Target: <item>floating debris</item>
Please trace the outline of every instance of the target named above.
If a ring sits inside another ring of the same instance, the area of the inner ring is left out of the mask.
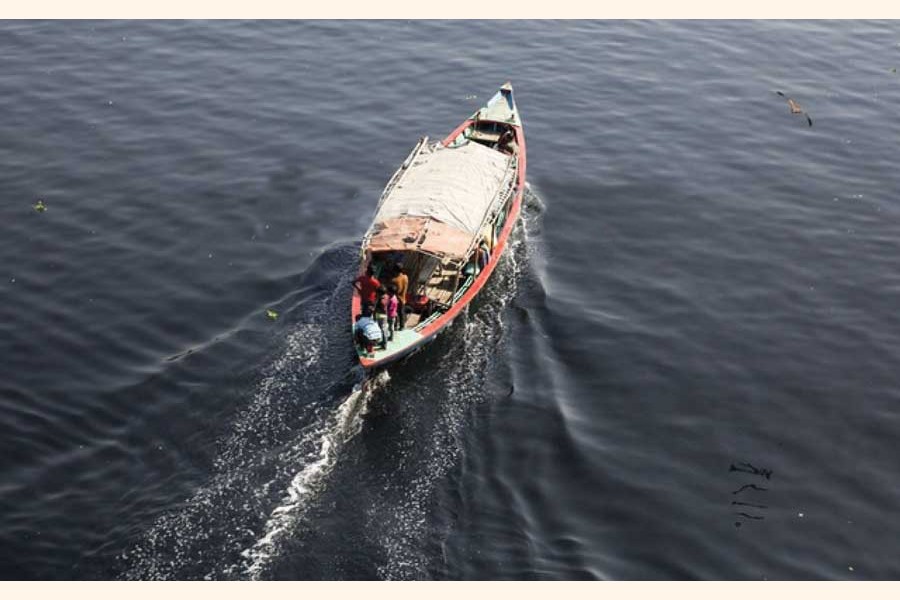
[[[765,509],[769,507],[765,505],[764,505],[745,502],[737,501],[732,501],[731,503],[732,505],[747,506],[755,508],[760,508]]]
[[[271,320],[276,320],[278,317],[278,313],[275,311],[271,309],[267,309],[266,312],[266,316]]]
[[[748,489],[752,490],[761,491],[767,491],[767,488],[760,487],[754,484],[743,484],[739,489],[732,492],[732,494],[737,494],[742,492]],[[739,470],[735,468],[734,470]]]
[[[33,206],[34,210],[38,212],[42,212],[46,211],[47,207],[45,205],[42,200],[38,200],[38,202]]]
[[[764,518],[763,516],[753,515],[748,514],[744,512],[738,512],[737,515],[742,516],[748,519],[759,520],[763,520]]]
[[[771,478],[773,471],[763,468],[758,468],[747,462],[740,462],[736,464],[730,464],[729,472],[733,472],[735,471],[749,473],[762,476],[767,479]]]
[[[813,122],[811,118],[800,106],[796,101],[788,97],[781,91],[776,91],[776,94],[786,99],[788,103],[790,110],[791,114],[801,114],[806,117],[809,127],[812,127]]]

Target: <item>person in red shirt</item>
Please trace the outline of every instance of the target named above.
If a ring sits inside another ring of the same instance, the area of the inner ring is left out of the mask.
[[[359,276],[353,283],[354,288],[359,292],[362,305],[368,304],[374,307],[376,299],[376,293],[381,284],[374,276],[374,269],[370,264],[366,270],[365,274]]]

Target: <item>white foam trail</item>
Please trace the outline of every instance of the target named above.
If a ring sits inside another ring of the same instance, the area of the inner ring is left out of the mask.
[[[240,575],[243,563],[234,566],[234,559],[257,535],[247,527],[271,506],[270,488],[284,484],[296,474],[298,459],[310,462],[305,453],[312,447],[319,448],[323,445],[316,436],[327,430],[335,411],[321,415],[319,411],[328,408],[320,401],[296,402],[298,392],[321,399],[329,383],[347,375],[340,362],[331,359],[346,352],[346,330],[343,322],[346,292],[353,273],[348,270],[342,274],[330,295],[301,303],[298,309],[303,319],[286,334],[281,351],[264,370],[252,398],[233,420],[231,433],[221,439],[210,478],[177,508],[161,515],[142,536],[141,540],[118,557],[124,563],[122,578],[147,580],[195,578],[200,567],[206,571],[204,578],[211,579]],[[298,433],[297,428],[308,421],[313,424]],[[318,457],[314,451],[310,460],[317,463]]]
[[[331,295],[303,306],[304,322],[298,323],[285,338],[283,351],[266,370],[249,405],[235,418],[232,434],[224,438],[214,463],[216,471],[211,480],[184,503],[185,507],[162,516],[137,546],[121,556],[129,565],[123,576],[128,579],[180,579],[202,564],[207,571],[206,579],[262,577],[324,487],[347,442],[361,430],[363,414],[373,391],[388,381],[386,374],[369,382],[366,390],[356,390],[331,410],[321,402],[297,403],[292,401],[299,390],[318,389],[341,373],[322,375],[330,356],[344,351],[345,340],[343,295],[353,274],[346,272]],[[482,381],[466,381],[466,375],[479,375],[486,367],[480,362],[496,350],[496,335],[503,336],[503,308],[515,296],[517,279],[528,266],[533,247],[532,227],[537,226],[544,205],[531,189],[526,193],[519,233],[514,235],[492,282],[483,292],[492,308],[480,311],[463,336],[470,362],[461,372],[454,368],[448,373],[455,400],[443,408],[442,429],[451,436],[465,421],[465,408],[483,399],[481,394],[466,391],[481,388]],[[378,570],[384,579],[421,577],[417,542],[425,536],[427,498],[436,482],[457,459],[457,443],[438,443],[411,491],[409,504],[385,508],[377,518],[393,513],[406,522],[393,528],[394,534],[385,544],[389,556],[388,565]],[[284,486],[283,500],[272,510],[269,490]],[[269,513],[261,529],[248,530],[247,526],[261,514]],[[298,424],[312,420],[312,424],[298,433]]]
[[[323,487],[323,481],[332,470],[339,457],[340,449],[360,431],[368,400],[375,389],[381,387],[390,380],[386,371],[382,371],[374,378],[355,387],[352,393],[342,402],[326,425],[312,434],[319,436],[318,453],[313,461],[305,465],[291,480],[282,504],[273,509],[263,528],[263,534],[252,546],[241,553],[247,562],[242,572],[252,579],[258,579],[265,567],[278,552],[278,543],[282,538],[302,516],[311,501]]]

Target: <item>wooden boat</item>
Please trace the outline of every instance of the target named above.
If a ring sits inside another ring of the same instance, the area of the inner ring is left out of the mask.
[[[381,285],[388,286],[400,262],[408,278],[408,290],[405,299],[405,327],[396,331],[383,348],[376,344],[371,350],[357,343],[354,328],[354,342],[361,365],[368,370],[379,367],[408,355],[429,341],[450,324],[483,287],[498,263],[520,212],[526,177],[526,147],[522,124],[514,101],[512,86],[507,82],[481,109],[464,121],[440,142],[432,143],[426,138],[421,139],[389,181],[380,199],[373,222],[362,241],[359,275],[363,276],[370,266]],[[359,284],[355,283],[350,309],[353,323],[370,304],[361,298]]]

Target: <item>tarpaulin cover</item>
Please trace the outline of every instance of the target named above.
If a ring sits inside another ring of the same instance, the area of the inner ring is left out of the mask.
[[[503,182],[509,156],[476,143],[469,143],[459,147],[447,148],[439,145],[423,149],[384,200],[375,217],[375,224],[385,224],[397,218],[419,217],[432,219],[469,234],[469,239],[477,236],[485,215],[490,209]]]

